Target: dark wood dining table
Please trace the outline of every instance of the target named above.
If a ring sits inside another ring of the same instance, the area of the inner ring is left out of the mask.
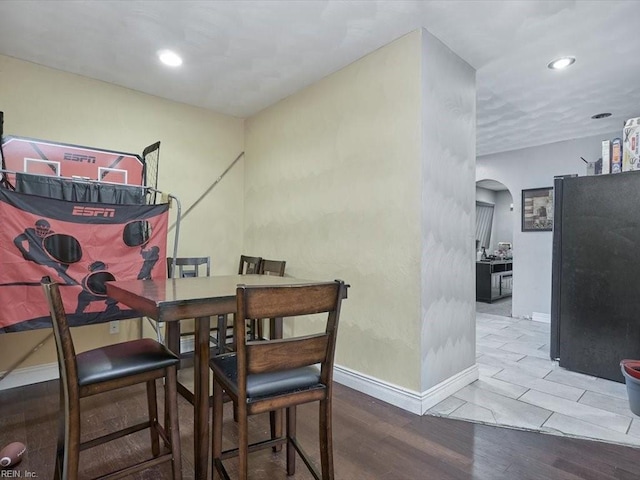
[[[195,318],[194,385],[194,459],[196,479],[206,479],[209,465],[209,397],[210,387],[209,370],[210,348],[210,317],[236,313],[236,289],[239,284],[250,285],[296,285],[309,283],[312,281],[286,277],[263,275],[225,275],[219,276],[148,280],[111,281],[106,283],[108,296],[146,316],[160,322],[167,322],[167,344],[170,348],[179,349],[179,335],[178,320]]]

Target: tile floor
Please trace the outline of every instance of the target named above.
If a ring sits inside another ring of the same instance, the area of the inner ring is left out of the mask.
[[[568,371],[549,359],[549,324],[510,317],[510,301],[487,304],[478,304],[476,357],[480,372],[480,378],[430,409],[427,414],[464,419],[471,421],[534,430],[552,434],[574,436],[636,446],[640,447],[640,418],[630,411],[625,384]]]

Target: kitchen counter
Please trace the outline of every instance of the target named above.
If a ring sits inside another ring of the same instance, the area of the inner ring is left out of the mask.
[[[482,302],[491,303],[498,299],[511,296],[512,292],[512,269],[513,259],[500,259],[498,260],[484,260],[476,262],[476,300]]]

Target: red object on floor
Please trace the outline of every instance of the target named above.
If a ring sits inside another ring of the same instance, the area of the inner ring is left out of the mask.
[[[640,380],[640,360],[633,360],[625,359],[620,362],[621,366],[628,375],[636,379]]]

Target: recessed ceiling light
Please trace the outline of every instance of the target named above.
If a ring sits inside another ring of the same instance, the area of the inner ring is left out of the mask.
[[[161,62],[167,66],[176,67],[182,65],[182,59],[179,55],[174,52],[170,50],[158,50],[158,56]]]
[[[594,119],[600,119],[609,117],[613,114],[606,112],[605,113],[601,113],[593,115],[591,118]]]
[[[566,57],[562,57],[554,60],[548,64],[548,68],[557,70],[566,68],[574,63],[576,59],[574,58],[576,57],[567,56]]]

